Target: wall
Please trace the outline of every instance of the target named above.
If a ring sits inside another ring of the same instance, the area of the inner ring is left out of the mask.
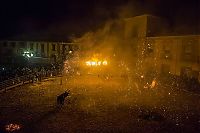
[[[192,74],[191,76],[195,76],[196,78],[199,74],[200,70],[200,44],[200,36],[190,35],[186,36],[173,36],[153,37],[149,37],[146,39],[153,40],[154,43],[153,43],[156,54],[157,55],[152,58],[155,58],[158,65],[159,74],[160,73],[162,73],[163,66],[169,66],[169,73],[177,75],[182,75],[185,73],[186,69],[190,69]]]

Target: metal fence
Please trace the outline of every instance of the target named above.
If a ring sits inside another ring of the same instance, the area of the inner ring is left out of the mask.
[[[22,76],[6,80],[2,82],[0,82],[0,92],[6,92],[6,91],[15,87],[23,85],[28,83],[41,82],[43,79],[48,78],[50,77],[59,75],[61,73],[57,70],[53,70],[55,71],[47,71],[39,72],[32,74]]]

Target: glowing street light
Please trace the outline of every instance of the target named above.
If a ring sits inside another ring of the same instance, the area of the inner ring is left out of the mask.
[[[34,56],[34,54],[28,51],[24,51],[24,53],[22,55],[29,58]]]

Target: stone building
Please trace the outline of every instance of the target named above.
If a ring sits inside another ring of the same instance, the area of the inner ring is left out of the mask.
[[[73,43],[59,42],[55,42],[37,41],[16,41],[2,40],[4,41],[0,41],[0,53],[2,60],[1,58],[1,63],[5,63],[10,61],[6,60],[5,59],[11,56],[23,56],[27,58],[31,63],[54,63],[59,62],[63,60],[65,60],[69,53],[69,51],[74,51],[79,49],[79,48],[78,44]]]
[[[198,78],[200,73],[200,35],[186,35],[184,36],[169,36],[151,37],[147,37],[146,42],[146,49],[152,48],[151,49],[153,50],[151,52],[147,53],[146,60],[151,60],[151,62],[154,58],[156,63],[157,63],[157,68],[156,66],[157,71],[163,74],[171,73],[172,74],[182,76],[193,77]]]
[[[152,71],[159,74],[171,74],[181,76],[194,77],[200,79],[200,35],[188,35],[185,33],[176,35],[172,34],[172,30],[167,22],[163,19],[155,16],[149,15],[143,15],[135,17],[117,20],[115,20],[110,24],[109,29],[109,35],[116,35],[121,43],[121,47],[128,47],[132,52],[132,58],[135,65],[136,71],[141,72],[145,72]]]

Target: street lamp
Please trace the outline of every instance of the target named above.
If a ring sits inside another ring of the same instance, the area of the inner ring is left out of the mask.
[[[25,57],[28,57],[29,58],[34,56],[34,54],[28,51],[24,51],[22,55]]]

